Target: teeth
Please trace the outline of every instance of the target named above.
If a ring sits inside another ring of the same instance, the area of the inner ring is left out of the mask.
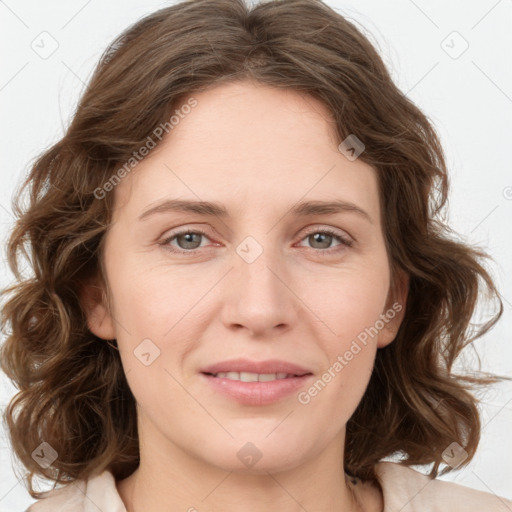
[[[293,374],[281,373],[283,372],[268,374],[262,374],[247,372],[220,372],[215,375],[218,378],[226,378],[230,380],[235,380],[245,382],[265,382],[288,378],[294,376]]]

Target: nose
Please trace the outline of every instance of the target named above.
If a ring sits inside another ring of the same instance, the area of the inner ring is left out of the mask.
[[[250,336],[265,339],[290,329],[298,316],[298,300],[292,290],[292,286],[288,283],[290,279],[286,271],[283,258],[277,251],[257,246],[254,242],[249,251],[256,251],[255,256],[262,249],[261,253],[254,260],[242,251],[233,253],[233,268],[230,273],[226,286],[225,300],[222,311],[222,321],[227,328],[233,331],[239,331],[246,330]]]

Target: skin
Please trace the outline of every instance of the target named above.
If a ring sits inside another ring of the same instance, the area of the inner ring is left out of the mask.
[[[403,316],[405,305],[309,403],[299,404],[296,392],[268,406],[243,405],[210,389],[197,372],[205,365],[239,357],[259,360],[277,358],[303,365],[319,378],[367,327],[372,325],[396,303],[405,304],[407,286],[403,283],[393,295],[382,226],[376,171],[360,159],[349,161],[339,150],[328,109],[315,99],[295,91],[285,91],[247,81],[225,84],[193,96],[199,103],[143,161],[116,186],[114,220],[106,236],[103,256],[112,308],[99,290],[99,282],[89,285],[83,299],[90,330],[104,340],[116,338],[126,377],[137,402],[141,461],[139,469],[116,485],[128,512],[203,511],[319,511],[382,510],[381,490],[368,484],[351,485],[343,474],[343,453],[346,424],[361,399],[371,375],[376,351],[392,342]],[[168,198],[221,202],[230,213],[227,218],[172,211],[137,220],[143,211]],[[348,200],[366,211],[372,222],[351,211],[298,218],[287,213],[300,200]],[[147,367],[133,354],[141,341],[150,338],[161,354]],[[248,235],[254,238],[263,252],[250,264],[235,251]],[[247,442],[252,442],[263,456],[249,468],[236,455]],[[354,243],[350,248],[334,238],[316,241],[313,235],[329,227]],[[205,231],[206,236],[193,238],[194,246],[181,236],[165,243],[178,229]],[[172,253],[169,249],[188,251],[187,255]]]

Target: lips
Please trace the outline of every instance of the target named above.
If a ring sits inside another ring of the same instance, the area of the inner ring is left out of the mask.
[[[246,359],[234,359],[232,360],[224,361],[201,368],[201,373],[212,375],[232,373],[268,374],[285,374],[288,376],[303,376],[313,373],[308,369],[296,364],[281,360],[276,360],[254,361]]]
[[[222,362],[207,366],[200,370],[200,374],[203,380],[212,390],[241,404],[256,406],[268,405],[284,399],[297,392],[313,379],[313,373],[306,368],[293,363],[280,360],[252,361],[245,359],[238,359]]]

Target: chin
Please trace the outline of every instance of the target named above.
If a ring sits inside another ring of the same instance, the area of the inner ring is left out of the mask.
[[[241,474],[262,474],[282,472],[298,466],[308,458],[304,451],[306,447],[303,438],[292,436],[286,437],[272,434],[268,437],[260,431],[258,435],[253,437],[246,435],[232,439],[227,443],[216,443],[209,452],[208,463],[225,471]]]

